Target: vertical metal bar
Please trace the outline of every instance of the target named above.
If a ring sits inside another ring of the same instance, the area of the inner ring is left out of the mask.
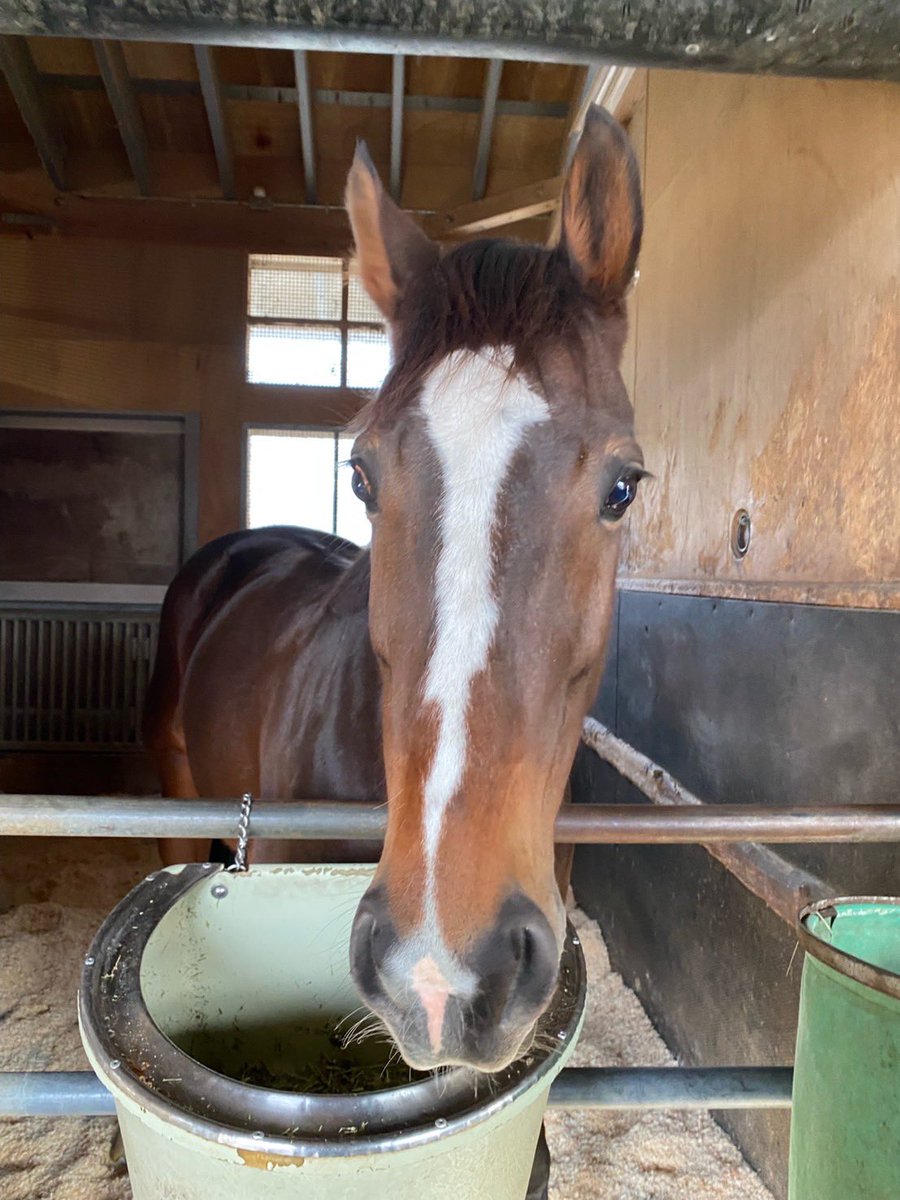
[[[312,115],[312,106],[308,64],[308,56],[306,50],[296,50],[294,54],[295,76],[297,90],[302,153],[305,181],[305,204],[312,205],[317,204],[316,164]]]
[[[59,619],[53,618],[48,622],[49,640],[49,700],[47,730],[49,741],[54,741],[58,731],[58,710],[59,688],[57,644],[59,629]]]
[[[496,110],[503,67],[503,59],[491,59],[488,63],[473,178],[473,200],[481,200],[485,194],[488,169]]]
[[[74,660],[72,678],[72,742],[77,743],[83,740],[82,732],[83,720],[80,716],[79,709],[83,687],[83,672],[82,667],[84,631],[84,620],[76,619],[73,623],[74,645]]]
[[[33,673],[32,654],[33,622],[31,618],[23,618],[25,637],[23,668],[23,741],[28,742],[31,736],[31,716]]]
[[[213,47],[206,45],[194,45],[194,51],[202,93],[217,163],[221,190],[224,199],[233,200],[236,194],[233,146],[227,119],[227,108],[220,76],[215,63]]]
[[[400,202],[402,182],[402,150],[405,82],[405,57],[401,54],[395,54],[392,58],[391,123],[390,162],[390,192],[395,201]]]
[[[125,714],[125,724],[123,734],[123,741],[133,741],[133,730],[137,708],[135,700],[134,679],[134,660],[136,651],[137,633],[137,622],[131,620],[126,625],[124,679],[125,698],[123,706]]]
[[[106,620],[98,621],[99,656],[98,679],[98,717],[96,737],[96,741],[106,744],[109,736],[109,658],[108,649],[110,622]]]
[[[8,666],[9,644],[9,618],[0,614],[0,741],[11,741],[12,737],[9,726],[10,707],[7,692],[9,670]]]
[[[45,632],[46,620],[39,617],[36,622],[37,643],[35,657],[35,738],[39,743],[48,739],[45,732],[47,676],[49,664],[45,659]]]
[[[97,62],[118,126],[131,169],[141,194],[148,197],[151,192],[151,177],[146,137],[136,97],[127,68],[122,44],[117,41],[95,41],[93,45]]]
[[[41,83],[25,38],[5,35],[0,40],[0,69],[6,77],[8,84],[43,165],[54,186],[61,191],[66,190],[65,162],[65,146],[53,124],[42,92]]]
[[[61,647],[62,660],[60,698],[61,721],[58,733],[59,739],[64,742],[70,742],[74,740],[73,731],[73,720],[69,702],[69,679],[72,666],[74,644],[74,637],[72,624],[71,620],[62,620],[61,625],[62,642]]]
[[[112,744],[121,743],[121,715],[123,707],[121,693],[121,652],[123,623],[119,620],[110,621],[111,631],[110,701],[109,739]]]
[[[96,706],[96,670],[97,644],[97,629],[95,620],[89,620],[87,624],[87,640],[85,690],[85,741],[89,743],[93,742]]]
[[[19,700],[18,692],[19,688],[20,664],[19,660],[20,654],[20,619],[13,617],[12,622],[12,631],[11,700],[10,704],[11,716],[12,738],[16,741],[21,740],[22,735],[20,725],[18,708]]]

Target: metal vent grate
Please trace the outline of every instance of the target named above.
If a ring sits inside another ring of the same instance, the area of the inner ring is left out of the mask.
[[[140,746],[144,698],[155,655],[158,630],[158,613],[126,611],[83,612],[45,609],[35,610],[11,609],[0,612],[0,749],[76,748],[119,748]]]

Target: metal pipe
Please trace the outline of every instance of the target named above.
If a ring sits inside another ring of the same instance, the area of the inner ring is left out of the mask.
[[[581,1068],[564,1070],[551,1087],[549,1106],[561,1109],[713,1109],[790,1108],[791,1099],[792,1069],[788,1067],[730,1068]],[[112,1096],[92,1071],[74,1072],[0,1072],[0,1117],[108,1116],[116,1113]]]
[[[67,180],[65,167],[66,149],[47,104],[42,84],[35,67],[32,56],[25,38],[0,37],[0,73],[4,74],[24,122],[30,134],[45,171],[56,189],[62,191],[66,190]]]
[[[390,191],[394,200],[399,203],[401,198],[403,129],[405,78],[405,59],[403,55],[395,54],[392,59],[392,87],[390,96],[391,116],[390,167]]]
[[[789,1067],[752,1067],[672,1068],[576,1068],[564,1070],[551,1086],[549,1105],[561,1109],[589,1108],[596,1109],[715,1109],[790,1108],[793,1070]]]
[[[222,196],[227,200],[234,200],[236,193],[233,145],[228,120],[225,93],[215,60],[213,48],[205,44],[193,47],[204,104],[218,168]]]
[[[900,841],[900,805],[859,805],[822,808],[779,808],[745,805],[676,806],[663,808],[639,805],[565,805],[557,818],[555,839],[562,843],[609,844],[683,844],[755,841],[790,843],[848,842],[857,843]],[[153,798],[29,795],[0,795],[0,834],[24,836],[236,838],[240,799],[177,800]],[[250,826],[251,838],[306,839],[382,839],[387,817],[386,806],[353,801],[263,801],[254,804]]]
[[[200,43],[344,52],[498,58],[554,62],[614,61],[625,65],[703,67],[711,70],[894,79],[899,77],[900,6],[881,0],[731,0],[591,0],[572,0],[526,5],[485,0],[435,0],[411,6],[331,5],[274,5],[268,0],[209,0],[203,4],[181,0],[155,0],[153,5],[92,0],[73,0],[60,4],[0,0],[0,33]]]
[[[104,1116],[115,1115],[115,1106],[112,1096],[92,1071],[48,1072],[0,1072],[0,1118],[13,1117],[49,1117]]]
[[[306,50],[295,50],[294,57],[295,77],[301,138],[301,150],[303,163],[305,186],[305,203],[312,205],[317,204],[316,162],[315,145],[308,57]]]
[[[150,196],[152,185],[147,141],[142,119],[127,66],[122,45],[118,40],[99,40],[94,43],[94,52],[131,169],[141,195]]]
[[[481,200],[485,193],[497,104],[503,68],[503,59],[493,58],[487,64],[481,117],[473,176],[473,201]]]

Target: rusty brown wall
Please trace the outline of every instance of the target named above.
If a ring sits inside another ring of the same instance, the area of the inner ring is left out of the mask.
[[[248,422],[339,424],[353,411],[356,401],[333,392],[248,385],[244,378],[246,259],[244,251],[86,239],[1,237],[0,254],[0,407],[51,410],[197,413],[200,418],[199,483],[199,537],[200,543],[240,525],[242,424]]]
[[[636,363],[634,389],[639,435],[656,482],[646,487],[631,519],[625,561],[626,586],[683,592],[879,607],[900,607],[900,236],[900,87],[887,84],[743,77],[651,71],[637,137],[643,140],[647,224],[640,279],[633,298]],[[747,507],[754,523],[750,550],[743,562],[734,561],[727,542],[732,513]]]

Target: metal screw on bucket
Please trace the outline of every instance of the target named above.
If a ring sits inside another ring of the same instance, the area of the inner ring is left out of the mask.
[[[234,863],[226,869],[231,872],[244,872],[248,869],[247,864],[247,854],[249,838],[249,821],[253,800],[252,793],[245,793],[242,798],[239,821],[238,835],[238,844],[236,849]]]
[[[222,884],[215,884],[211,890],[211,895],[217,900],[226,898],[228,894],[228,890],[226,886]]]

